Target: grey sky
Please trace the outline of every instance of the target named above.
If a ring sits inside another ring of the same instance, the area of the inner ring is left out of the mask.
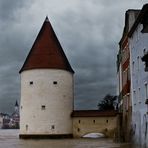
[[[46,16],[47,15],[68,58],[75,72],[75,109],[96,109],[98,101],[108,93],[115,94],[116,92],[116,55],[118,48],[118,43],[121,37],[124,24],[124,14],[127,9],[141,9],[143,4],[147,2],[146,0],[123,0],[125,1],[117,0],[74,0],[27,0],[23,1],[17,0],[1,0],[0,3],[0,76],[0,112],[12,112],[15,101],[20,99],[20,77],[18,73],[34,41],[39,31]]]

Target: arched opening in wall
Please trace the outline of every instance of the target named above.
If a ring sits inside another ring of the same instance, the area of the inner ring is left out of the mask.
[[[82,138],[104,138],[106,136],[102,133],[88,133],[84,135],[83,134]]]

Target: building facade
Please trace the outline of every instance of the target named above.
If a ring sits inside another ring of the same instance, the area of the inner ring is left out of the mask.
[[[21,95],[20,118],[20,138],[39,137],[72,137],[72,121],[71,114],[73,110],[73,88],[74,90],[73,81],[73,76],[74,72],[71,67],[58,40],[48,19],[46,18],[40,31],[21,70],[20,69],[21,79]]]
[[[124,92],[124,87],[123,87],[122,92],[122,99],[120,99],[120,104],[123,104],[123,110],[122,109],[123,116],[123,120],[122,122],[124,131],[127,131],[127,134],[122,134],[127,137],[126,141],[132,139],[135,144],[140,145],[140,147],[148,147],[148,106],[147,95],[148,91],[147,86],[148,79],[147,66],[148,56],[147,58],[148,44],[148,4],[145,4],[141,10],[129,10],[126,12],[125,19],[125,26],[124,30],[125,34],[125,36],[123,32],[123,36],[120,42],[120,49],[121,51],[121,46],[123,42],[127,40],[128,50],[129,55],[124,55],[124,52],[118,52],[121,53],[122,58],[126,57],[127,58],[129,57],[128,65],[129,69],[128,76],[130,79],[129,88],[129,100],[128,97],[125,101]],[[124,73],[124,69],[123,68],[121,63],[121,68],[122,86],[123,86],[124,80],[124,77],[127,77],[127,73]],[[126,100],[128,99],[129,101]],[[129,108],[130,110],[127,109]]]
[[[90,133],[100,133],[104,134],[105,137],[107,137],[115,139],[117,135],[116,136],[117,130],[117,129],[119,118],[118,113],[115,111],[108,111],[90,110],[75,110],[77,111],[73,111],[72,115],[73,121],[73,136],[76,138],[84,137],[86,135]]]
[[[119,51],[117,57],[117,68],[118,80],[118,84],[119,106],[119,110],[122,114],[122,129],[121,135],[123,139],[123,141],[128,141],[130,140],[131,122],[132,107],[131,98],[131,85],[130,62],[130,45],[129,40],[128,33],[132,26],[138,14],[139,10],[128,10],[125,15],[125,26],[124,28],[122,37],[119,43]]]
[[[10,117],[10,121],[9,126],[11,128],[19,129],[20,118],[19,111],[19,106],[17,101],[16,101],[14,109],[14,111]]]
[[[148,97],[148,76],[147,69],[146,71],[147,66],[143,60],[142,62],[142,58],[144,61],[144,56],[147,54],[148,50],[148,29],[147,31],[148,23],[148,4],[144,5],[133,25],[129,33],[130,46],[131,52],[131,60],[130,64],[131,68],[131,81],[132,79],[131,87],[132,91],[131,91],[133,111],[132,109],[132,127],[133,141],[137,144],[148,147],[148,108],[146,101]]]

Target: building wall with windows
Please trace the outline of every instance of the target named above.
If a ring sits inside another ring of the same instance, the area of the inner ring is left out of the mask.
[[[117,112],[113,111],[107,111],[101,112],[97,110],[86,110],[84,111],[74,111],[72,115],[73,117],[73,136],[76,138],[82,137],[87,134],[92,133],[101,133],[105,135],[106,137],[115,138],[115,135],[117,132],[118,117]]]
[[[117,63],[118,67],[117,68],[119,88],[119,110],[122,114],[122,129],[123,135],[122,133],[123,141],[130,141],[131,120],[132,107],[131,98],[131,88],[130,90],[131,79],[130,68],[131,70],[130,63],[130,49],[128,33],[132,26],[136,18],[139,11],[137,10],[127,10],[125,14],[125,26],[124,28],[122,37],[119,43],[119,52],[117,58]]]
[[[73,110],[73,75],[69,72],[64,70],[60,70],[56,69],[57,70],[47,69],[34,69],[36,70],[32,70],[24,71],[21,75],[21,81],[22,79],[21,88],[21,98],[20,121],[20,133],[26,135],[30,134],[31,135],[49,135],[72,134],[72,121],[71,114]]]
[[[126,11],[125,18],[125,25],[122,37],[119,43],[120,47],[119,51],[120,51],[122,59],[120,63],[121,68],[122,84],[122,89],[119,96],[122,96],[120,100],[119,104],[122,104],[122,109],[121,111],[123,116],[122,120],[123,134],[124,140],[127,141],[132,139],[134,143],[140,145],[139,147],[148,147],[148,98],[147,100],[148,94],[148,71],[147,73],[148,65],[148,4],[145,4],[141,10],[130,10]]]
[[[142,58],[148,51],[148,33],[142,33],[143,26],[140,22],[137,27],[135,29],[131,37],[130,36],[131,55],[131,75],[132,81],[131,86],[132,102],[133,110],[132,117],[133,137],[135,142],[137,142],[137,144],[146,144],[146,141],[148,141],[148,115],[147,104],[145,103],[147,98],[148,98],[148,72],[145,71],[145,64],[142,60]]]

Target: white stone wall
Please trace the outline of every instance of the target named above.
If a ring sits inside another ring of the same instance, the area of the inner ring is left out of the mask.
[[[48,69],[33,69],[35,70],[31,70],[23,71],[21,74],[21,94],[20,117],[20,134],[72,134],[72,124],[71,113],[73,110],[73,74],[69,72],[64,70]],[[56,83],[58,84],[53,84]]]
[[[130,62],[131,72],[131,86],[132,106],[132,111],[133,109],[132,118],[132,125],[133,129],[132,133],[134,138],[133,140],[138,144],[143,144],[141,145],[147,144],[147,148],[148,146],[148,123],[147,104],[146,106],[145,101],[147,98],[146,93],[148,93],[148,90],[146,90],[146,86],[148,82],[148,72],[145,72],[145,63],[140,59],[142,58],[144,54],[144,50],[148,51],[148,33],[141,33],[142,27],[143,27],[142,24],[139,24],[133,35],[130,39],[130,46],[131,52],[130,50],[131,56]]]

